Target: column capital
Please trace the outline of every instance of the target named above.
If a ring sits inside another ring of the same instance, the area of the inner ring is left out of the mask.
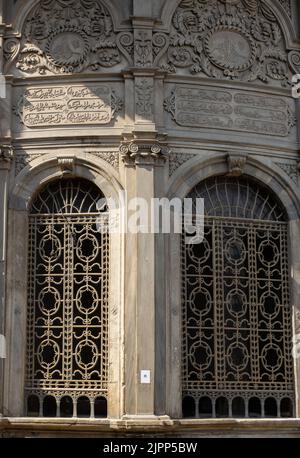
[[[9,169],[13,158],[13,150],[11,146],[9,145],[1,145],[0,143],[0,169]]]
[[[125,141],[121,144],[119,149],[121,154],[122,159],[125,165],[146,165],[161,166],[165,163],[168,152],[168,148],[165,142],[161,142],[157,140],[153,141],[152,139],[147,140],[142,140]]]

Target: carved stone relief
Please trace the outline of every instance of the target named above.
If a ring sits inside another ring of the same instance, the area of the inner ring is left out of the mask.
[[[260,80],[266,83],[270,82],[279,83],[283,86],[288,85],[290,75],[284,37],[279,22],[269,7],[262,0],[182,0],[173,17],[169,48],[162,67],[170,72],[178,72],[185,69],[194,74],[203,74],[210,77],[221,79],[237,79],[243,81],[251,81]]]
[[[94,125],[109,124],[112,120],[117,112],[122,108],[123,103],[110,86],[95,84],[87,84],[83,85],[38,87],[31,87],[25,90],[14,110],[16,114],[20,117],[22,123],[29,128],[48,126]]]
[[[151,118],[153,114],[153,88],[154,90],[153,82],[151,78],[144,78],[142,79],[137,79],[135,85],[136,107],[136,112],[138,116],[146,118]]]
[[[32,153],[28,154],[24,153],[16,153],[14,161],[15,167],[15,177],[29,164],[34,160],[43,155],[43,153]],[[88,152],[89,154],[102,159],[111,165],[115,170],[119,171],[119,152],[92,151]],[[62,169],[68,170],[68,168],[73,168],[73,164],[71,160],[67,157],[68,158],[62,157],[64,158],[59,158],[60,162],[59,163]],[[76,156],[70,156],[72,159]]]
[[[247,156],[246,154],[234,153],[229,153],[227,157],[228,169],[228,176],[234,177],[238,177],[242,175],[243,175],[245,167],[247,160]]]
[[[268,135],[284,137],[288,136],[296,122],[295,115],[292,111],[286,99],[279,97],[274,97],[267,95],[262,95],[246,92],[215,89],[214,88],[185,86],[176,86],[164,103],[165,110],[170,113],[177,124],[184,127],[205,127],[217,129],[232,130]]]
[[[117,171],[119,171],[119,152],[101,152],[92,151],[94,152],[89,152],[89,154],[93,155],[102,159],[108,163]]]
[[[137,30],[135,34],[135,41],[134,45],[135,53],[135,66],[140,67],[151,67],[153,62],[152,41],[152,32],[148,30]]]
[[[42,0],[32,11],[26,20],[20,44],[17,38],[8,37],[4,47],[5,56],[8,62],[17,57],[16,67],[26,74],[47,74],[52,73],[56,74],[75,73],[85,71],[96,71],[100,69],[113,67],[121,63],[122,41],[122,33],[118,39],[114,32],[112,19],[107,9],[102,5],[100,0]]]
[[[169,176],[172,176],[179,167],[188,161],[196,156],[196,154],[182,153],[172,153],[172,151],[169,155]]]
[[[161,58],[168,48],[169,44],[169,37],[167,33],[157,32],[152,35],[151,31],[147,30],[137,30],[134,35],[129,32],[123,32],[117,40],[120,45],[123,54],[127,56],[128,60],[132,61],[137,68],[142,68],[157,67]]]
[[[276,165],[280,167],[291,179],[296,185],[298,184],[299,166],[300,165],[294,164],[284,163],[276,162]]]
[[[291,0],[279,0],[279,2],[283,7],[289,16],[292,17]]]
[[[16,176],[29,164],[35,159],[43,155],[41,154],[43,153],[32,153],[34,154],[18,153],[18,151],[15,155],[14,161],[15,167],[15,176]]]
[[[168,150],[165,145],[158,142],[151,142],[149,143],[145,141],[145,143],[133,142],[125,142],[120,146],[119,150],[124,164],[129,166],[139,164],[154,164],[160,166],[164,164],[167,158]]]
[[[10,147],[12,146],[4,145],[0,145],[0,161],[6,162],[9,163],[13,158],[13,149]]]

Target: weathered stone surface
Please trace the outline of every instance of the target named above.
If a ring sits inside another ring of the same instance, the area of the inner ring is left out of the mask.
[[[109,124],[112,120],[117,112],[122,108],[123,103],[116,95],[109,85],[93,85],[85,84],[87,85],[29,87],[24,93],[15,109],[15,113],[20,117],[22,123],[29,128],[50,126],[97,125]]]
[[[177,86],[169,97],[165,100],[165,110],[170,113],[177,124],[184,127],[208,127],[216,129],[235,130],[241,132],[246,132],[266,135],[287,137],[294,126],[296,122],[295,115],[289,107],[288,100],[283,98],[257,94],[248,92],[237,92],[195,87],[181,86]]]
[[[120,207],[124,190],[126,200],[144,198],[149,204],[152,198],[185,198],[193,187],[205,179],[217,176],[245,177],[266,186],[282,203],[289,217],[291,303],[295,309],[296,325],[299,320],[300,251],[299,126],[299,102],[291,97],[291,76],[300,72],[300,48],[292,24],[292,3],[288,0],[155,0],[76,0],[6,1],[5,17],[1,9],[4,3],[0,0],[0,69],[5,72],[7,97],[0,100],[0,248],[0,334],[6,330],[8,342],[7,364],[0,366],[0,418],[0,435],[55,435],[160,434],[182,436],[215,435],[299,435],[299,420],[239,420],[229,419],[193,420],[174,420],[182,417],[182,279],[180,234],[111,234],[109,259],[110,279],[108,300],[109,304],[108,383],[107,390],[109,419],[72,419],[71,423],[63,419],[24,418],[24,376],[26,369],[26,315],[28,296],[28,210],[33,199],[44,185],[70,176],[92,181]],[[140,379],[141,370],[150,370],[150,383],[144,386]],[[295,361],[295,386],[299,392],[300,362]],[[295,416],[300,416],[300,404],[297,396]]]

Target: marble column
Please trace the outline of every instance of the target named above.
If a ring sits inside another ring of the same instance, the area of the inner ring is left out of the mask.
[[[7,220],[7,206],[8,186],[9,172],[11,160],[11,150],[7,147],[0,146],[0,332],[2,344],[3,344],[3,335],[5,339],[5,304],[6,300],[5,289],[6,281],[5,283],[6,271],[6,248]],[[4,374],[4,359],[0,357],[0,416],[3,412],[3,396]]]
[[[151,232],[151,200],[156,194],[156,180],[163,167],[165,158],[163,148],[159,143],[148,140],[136,141],[121,147],[125,169],[129,222],[132,220],[136,208],[133,204],[133,198],[143,199],[148,205],[148,224],[145,228],[146,220],[137,222],[142,224],[134,234],[130,229],[126,235],[125,254],[125,404],[125,415],[130,417],[135,416],[152,416],[157,414],[155,398],[156,394],[157,364],[157,310],[159,302],[156,283],[157,248],[161,246],[157,240],[158,235]],[[149,379],[142,380],[143,371],[147,371]],[[164,373],[163,367],[160,375]],[[159,304],[161,310],[163,305]]]

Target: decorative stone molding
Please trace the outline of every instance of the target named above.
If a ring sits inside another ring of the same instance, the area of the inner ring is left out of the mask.
[[[300,311],[297,307],[295,310],[295,334],[300,334]]]
[[[98,0],[91,1],[87,0],[73,0],[69,1],[55,0],[48,0],[39,3],[31,12],[26,19],[21,38],[8,37],[4,47],[6,59],[9,63],[17,56],[16,67],[25,74],[61,74],[76,73],[84,71],[95,71],[116,66],[122,62],[122,45],[114,32],[112,18],[107,8]]]
[[[123,162],[127,165],[147,164],[152,165],[161,165],[165,164],[167,151],[166,146],[157,142],[140,142],[135,141],[131,142],[124,142],[120,147],[120,151]]]
[[[16,153],[14,160],[15,166],[15,177],[28,165],[34,160],[43,155],[43,153],[32,153],[28,154],[22,153]],[[119,152],[88,151],[87,154],[92,155],[98,157],[102,159],[112,166],[116,171],[119,171]],[[67,161],[64,165],[62,161],[69,159],[67,158],[61,158],[57,160],[62,162],[59,163],[61,167],[65,167],[67,171],[68,166]],[[71,155],[71,159],[75,158]]]
[[[152,78],[144,78],[140,80],[138,79],[135,86],[136,110],[137,115],[142,117],[151,118],[153,114],[153,91],[154,87]]]
[[[290,17],[292,18],[292,11],[291,4],[291,0],[279,0],[279,2]]]
[[[137,30],[135,33],[134,47],[135,63],[135,67],[151,67],[153,63],[152,39],[152,30]]]
[[[219,79],[228,79],[246,81],[260,80],[266,83],[280,84],[285,87],[290,84],[290,72],[288,66],[287,54],[283,32],[280,23],[268,5],[262,1],[254,0],[236,0],[232,1],[216,0],[182,0],[173,16],[168,51],[161,64],[162,68],[170,72],[177,72],[187,70],[193,74],[200,74]]]
[[[295,184],[298,184],[299,165],[300,164],[293,164],[276,162],[276,165],[282,169],[291,179]]]
[[[14,160],[15,166],[15,176],[16,176],[31,162],[35,159],[43,155],[41,154],[43,153],[26,154],[24,153],[16,153],[15,156]]]
[[[233,153],[229,153],[227,157],[228,167],[229,169],[228,176],[237,177],[241,176],[244,172],[244,170],[247,160],[247,155],[245,154]]]
[[[172,176],[179,167],[188,161],[196,156],[197,156],[197,154],[177,153],[170,153],[169,156],[169,176]]]
[[[160,32],[154,33],[153,36],[150,30],[137,30],[134,35],[130,32],[124,32],[118,35],[117,40],[118,46],[128,61],[134,63],[136,68],[146,68],[157,67],[159,61],[168,48],[169,44],[169,38],[168,34]]]
[[[300,52],[295,50],[294,50],[289,53],[288,58],[290,65],[294,73],[299,73],[300,71]]]
[[[252,92],[225,88],[188,85],[176,85],[165,100],[164,105],[165,110],[171,114],[173,120],[179,125],[183,127],[206,128],[229,130],[282,137],[287,137],[296,124],[296,118],[295,113],[289,105],[287,98]]]
[[[13,150],[11,146],[7,145],[0,145],[0,163],[10,163],[13,158]]]
[[[67,176],[74,175],[74,172],[76,160],[75,156],[64,156],[66,157],[61,157],[57,158],[57,161],[62,173],[62,175]]]
[[[87,153],[90,154],[96,157],[98,157],[102,159],[112,166],[115,170],[119,172],[119,152],[99,152],[93,151]]]
[[[13,157],[13,148],[12,150],[11,146],[5,145],[0,145],[0,169],[5,170],[11,169],[10,168]]]

